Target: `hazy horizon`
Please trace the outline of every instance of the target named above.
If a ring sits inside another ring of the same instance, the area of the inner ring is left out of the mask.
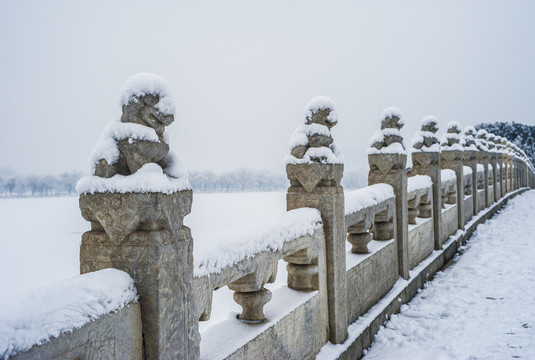
[[[406,124],[402,131],[408,147],[422,117],[435,114],[440,120],[440,136],[449,121],[459,121],[463,127],[481,122],[512,121],[535,126],[531,115],[535,74],[535,27],[532,20],[535,3],[528,1],[359,1],[213,1],[95,1],[89,2],[58,0],[34,1],[0,0],[0,7],[0,168],[10,167],[24,174],[55,174],[72,170],[89,171],[88,157],[98,137],[108,122],[119,117],[118,93],[125,78],[140,71],[161,74],[172,85],[177,106],[175,121],[168,129],[171,147],[183,158],[187,169],[220,172],[241,168],[262,169],[283,169],[283,157],[288,154],[288,141],[293,131],[303,120],[303,108],[310,98],[319,95],[330,96],[337,104],[339,122],[332,135],[345,156],[346,172],[367,166],[365,151],[370,137],[379,127],[379,116],[383,108],[395,105],[402,110]]]

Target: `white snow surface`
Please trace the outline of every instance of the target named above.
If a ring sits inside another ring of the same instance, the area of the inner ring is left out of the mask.
[[[532,261],[535,256],[532,235],[535,231],[535,224],[532,220],[535,209],[535,191],[530,191],[509,201],[506,207],[493,219],[479,226],[463,251],[464,255],[455,257],[455,264],[437,274],[433,281],[426,284],[425,288],[407,304],[402,306],[400,314],[394,315],[378,333],[372,346],[366,353],[365,360],[380,359],[509,359],[514,358],[535,359],[535,268]]]
[[[403,125],[404,123],[402,119],[403,115],[402,116],[402,112],[399,108],[391,106],[386,108],[381,112],[380,119],[382,121],[386,119],[394,116],[400,119],[399,122]]]
[[[466,175],[471,175],[473,172],[471,167],[467,166],[463,166],[463,174]]]
[[[374,147],[371,147],[367,149],[367,155],[374,154],[406,154],[406,151],[402,144],[403,143],[399,143],[395,142],[397,143],[393,143],[388,146],[384,147],[379,150]]]
[[[456,174],[454,170],[448,169],[442,169],[441,172],[441,182],[444,182],[452,180],[455,181],[456,179]]]
[[[432,182],[431,177],[430,177],[426,175],[416,175],[408,178],[407,190],[409,194],[410,192],[422,189],[427,189],[432,187]]]
[[[477,170],[478,174],[480,172],[484,172],[484,165],[479,163],[477,163]]]
[[[446,128],[449,129],[457,129],[458,131],[462,131],[461,125],[456,121],[451,121],[447,124]]]
[[[92,175],[83,177],[76,183],[76,189],[79,194],[92,193],[103,193],[107,192],[116,193],[139,192],[141,193],[158,192],[169,194],[178,191],[191,189],[185,170],[181,169],[181,164],[177,157],[170,156],[173,162],[171,169],[172,174],[182,176],[178,178],[171,177],[165,174],[161,167],[154,163],[150,163],[146,164],[133,174],[126,176],[117,174],[110,178],[104,178]]]
[[[120,92],[119,106],[123,106],[128,104],[131,101],[137,102],[139,98],[147,94],[158,95],[161,97],[155,107],[162,113],[168,115],[175,115],[175,106],[174,99],[169,82],[159,75],[150,73],[138,73],[128,78],[122,86]]]
[[[98,164],[99,160],[104,159],[110,164],[114,164],[119,158],[119,150],[117,144],[119,141],[128,139],[130,141],[142,140],[156,142],[160,142],[154,129],[143,125],[132,123],[124,123],[120,121],[120,118],[112,121],[105,127],[92,151],[90,158],[90,165],[93,171],[94,166]]]
[[[304,155],[302,159],[300,159],[292,155],[286,156],[284,160],[286,164],[312,164],[316,163],[329,164],[343,164],[344,160],[343,157],[335,143],[332,143],[329,148],[325,147],[312,147],[308,148]],[[318,163],[317,159],[321,159]]]
[[[338,116],[336,110],[336,105],[334,101],[330,98],[326,96],[318,96],[311,99],[306,105],[304,110],[305,118],[312,116],[312,113],[318,110],[327,109],[331,110],[329,115],[327,119],[330,124],[336,124],[338,120]]]
[[[19,352],[29,350],[33,345],[46,343],[52,337],[57,337],[61,334],[83,326],[105,314],[117,311],[131,302],[137,301],[137,293],[132,278],[125,272],[115,269],[105,269],[99,271],[76,276],[50,285],[5,298],[0,299],[0,356],[5,359]]]
[[[438,124],[439,123],[439,119],[435,116],[429,115],[430,116],[425,116],[421,121],[420,126],[426,126],[432,123]]]
[[[365,208],[374,206],[384,201],[395,197],[394,191],[392,186],[387,184],[375,184],[356,190],[348,191],[347,189],[344,194],[345,198],[345,214],[348,215],[359,211]]]
[[[266,250],[281,250],[285,242],[307,235],[311,235],[322,226],[321,214],[317,209],[301,208],[289,211],[281,215],[266,218],[223,233],[218,234],[213,237],[196,239],[194,247],[194,276],[199,277],[208,275],[212,273],[218,273],[224,268]]]

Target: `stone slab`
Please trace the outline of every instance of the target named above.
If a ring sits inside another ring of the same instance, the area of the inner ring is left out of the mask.
[[[18,354],[9,358],[15,360],[73,359],[126,359],[139,360],[143,359],[143,349],[141,316],[139,303],[132,303],[117,312],[102,316],[94,321],[90,322],[78,329],[74,329],[71,333],[62,334],[48,342],[41,345],[36,345],[26,352]]]
[[[450,235],[455,234],[458,228],[457,217],[457,205],[454,205],[446,209],[442,209],[442,245],[448,239]]]
[[[434,248],[434,241],[433,222],[432,218],[423,219],[417,217],[418,225],[409,225],[409,263],[410,269],[414,268],[419,263],[431,254]]]
[[[347,288],[348,310],[348,317],[350,322],[354,322],[356,319],[367,311],[383,297],[392,287],[398,278],[398,273],[396,265],[397,261],[397,247],[394,241],[390,241],[388,244],[370,255],[347,271]],[[354,256],[355,257],[363,255],[347,254],[348,257]]]

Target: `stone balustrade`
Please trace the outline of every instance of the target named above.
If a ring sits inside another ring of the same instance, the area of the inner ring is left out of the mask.
[[[479,224],[487,219],[509,199],[535,184],[534,168],[519,148],[505,140],[472,128],[462,131],[458,123],[450,123],[441,142],[436,136],[439,122],[435,117],[425,117],[410,149],[406,150],[400,131],[403,123],[401,110],[388,107],[380,116],[381,128],[370,140],[368,186],[354,191],[345,191],[340,184],[344,169],[342,157],[330,132],[338,120],[334,101],[324,97],[315,98],[306,106],[304,121],[292,136],[285,169],[290,183],[286,197],[288,210],[274,229],[283,228],[282,219],[307,223],[305,232],[291,234],[276,244],[252,231],[243,238],[258,245],[256,249],[230,261],[222,261],[216,245],[194,261],[195,240],[182,220],[190,212],[194,194],[184,184],[177,186],[178,173],[173,172],[172,159],[166,155],[170,148],[162,139],[164,125],[172,121],[171,115],[163,116],[155,106],[164,94],[152,94],[124,104],[124,121],[135,120],[139,126],[148,126],[138,119],[128,118],[135,112],[142,115],[155,114],[160,120],[153,140],[115,139],[120,155],[119,160],[99,158],[95,163],[95,183],[100,184],[98,189],[81,191],[80,205],[84,218],[91,223],[91,230],[83,235],[81,250],[81,272],[86,273],[109,267],[119,268],[130,275],[139,294],[140,318],[137,333],[144,335],[142,357],[146,359],[251,358],[360,358],[382,324],[406,302],[438,271],[448,262]],[[165,191],[99,190],[118,174],[126,178],[154,169],[170,182]],[[214,291],[226,286],[234,292],[234,299],[242,308],[242,312],[202,333],[198,331],[199,322],[210,319]],[[271,292],[264,286],[277,278],[277,264],[282,260],[287,263],[287,285]],[[79,343],[62,334],[57,340],[65,347]],[[414,176],[407,177],[407,156],[412,156]],[[113,353],[115,340],[110,337],[107,351]],[[98,329],[101,318],[91,324]],[[38,345],[31,354],[40,354]],[[23,352],[13,358],[25,358]]]
[[[252,256],[239,261],[231,263],[206,273],[201,276],[195,276],[193,285],[199,321],[209,321],[212,304],[212,295],[213,291],[226,286],[235,291],[234,300],[243,307],[243,311],[238,318],[250,323],[262,323],[265,319],[263,311],[264,305],[271,300],[271,292],[263,287],[267,283],[273,283],[276,279],[278,261],[282,259],[288,263],[288,287],[297,290],[304,291],[319,290],[319,281],[318,260],[323,255],[323,233],[321,227],[311,234],[298,237],[285,241],[281,249],[277,250],[270,249],[267,243],[265,250],[259,252]]]

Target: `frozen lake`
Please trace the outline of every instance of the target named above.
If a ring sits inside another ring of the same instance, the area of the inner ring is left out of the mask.
[[[82,233],[89,230],[89,224],[81,216],[78,204],[78,197],[61,197],[57,198],[18,198],[0,199],[0,272],[1,276],[0,299],[24,291],[43,286],[79,274],[79,249]],[[261,221],[263,217],[281,214],[286,211],[285,192],[258,192],[254,193],[228,193],[194,194],[192,213],[185,218],[185,224],[191,228],[194,240],[208,239],[214,235],[252,222]]]

